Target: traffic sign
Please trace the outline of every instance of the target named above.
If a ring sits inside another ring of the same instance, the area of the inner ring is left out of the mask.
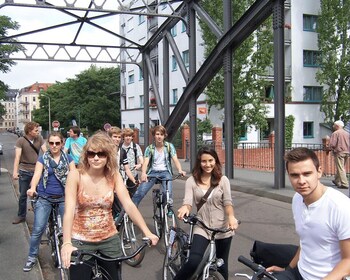
[[[60,122],[57,120],[56,120],[52,122],[52,127],[55,128],[59,128],[60,126]]]
[[[111,128],[111,124],[107,123],[105,123],[104,126],[104,130],[107,131]]]

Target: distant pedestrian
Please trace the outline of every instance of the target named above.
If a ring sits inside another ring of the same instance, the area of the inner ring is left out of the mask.
[[[67,138],[65,143],[64,150],[64,151],[70,155],[71,155],[74,160],[76,166],[78,166],[80,158],[81,153],[85,144],[86,144],[87,140],[82,135],[81,137],[81,132],[80,128],[76,126],[72,126],[68,132],[69,132],[70,137]]]
[[[15,146],[15,156],[13,170],[13,180],[19,180],[19,202],[18,212],[17,216],[12,223],[17,224],[25,222],[27,210],[27,191],[30,187],[30,183],[34,174],[35,167],[38,157],[41,148],[44,153],[47,150],[46,145],[41,135],[39,135],[39,124],[35,122],[29,122],[24,126],[24,131],[25,135],[17,139]]]
[[[34,221],[30,241],[30,247],[27,261],[22,271],[29,272],[37,263],[37,259],[39,252],[39,247],[41,238],[46,228],[52,208],[52,203],[59,203],[59,213],[63,219],[64,211],[64,196],[66,180],[69,172],[75,168],[74,160],[63,151],[63,136],[58,132],[52,132],[48,138],[49,150],[40,156],[36,164],[33,178],[31,182],[31,186],[27,193],[30,198],[40,194],[36,202],[34,212]]]
[[[331,136],[329,146],[334,155],[336,168],[336,173],[335,178],[332,182],[339,188],[346,189],[350,188],[346,174],[345,166],[350,153],[350,134],[344,130],[344,125],[343,121],[339,120],[334,123],[333,127],[334,131]]]

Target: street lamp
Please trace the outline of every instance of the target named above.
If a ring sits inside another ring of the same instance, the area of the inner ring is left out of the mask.
[[[46,97],[47,99],[48,97],[48,102],[49,118],[49,134],[51,134],[51,106],[50,97],[47,95],[42,94],[42,96]]]

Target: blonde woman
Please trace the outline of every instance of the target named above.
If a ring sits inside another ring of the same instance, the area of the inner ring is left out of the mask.
[[[117,257],[122,255],[119,236],[118,236],[112,215],[112,206],[115,192],[127,213],[137,226],[141,229],[145,236],[151,239],[153,245],[157,245],[158,237],[151,233],[137,208],[132,202],[120,175],[117,169],[116,154],[115,143],[104,133],[97,133],[89,139],[83,150],[81,157],[81,165],[78,170],[70,173],[68,177],[66,191],[66,202],[63,226],[63,238],[64,242],[61,251],[63,263],[66,267],[70,267],[70,274],[71,280],[78,279],[91,279],[91,268],[86,263],[74,266],[70,266],[70,260],[72,251],[78,249],[92,251],[98,251],[103,255],[109,257]],[[115,264],[100,262],[100,265],[111,275],[112,279],[117,279],[118,269]]]

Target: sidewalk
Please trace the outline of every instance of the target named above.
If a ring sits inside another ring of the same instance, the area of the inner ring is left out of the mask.
[[[27,273],[22,270],[23,267],[26,261],[29,248],[29,232],[27,223],[23,223],[13,226],[12,221],[16,216],[18,208],[18,203],[10,175],[6,169],[1,168],[0,183],[0,261],[1,279],[16,280],[39,280],[43,279],[41,271],[40,265],[36,265],[33,270]]]
[[[295,192],[292,187],[286,173],[285,180],[285,188],[276,189],[274,186],[274,172],[260,171],[248,169],[236,168],[234,171],[234,179],[230,179],[232,190],[241,192],[248,193],[281,201],[291,203],[293,196]],[[180,159],[181,166],[188,176],[191,174],[190,166],[190,162]],[[322,177],[320,182],[326,186],[333,187],[332,181],[333,177]],[[349,190],[343,189],[337,189],[342,192],[347,196],[349,196]]]

